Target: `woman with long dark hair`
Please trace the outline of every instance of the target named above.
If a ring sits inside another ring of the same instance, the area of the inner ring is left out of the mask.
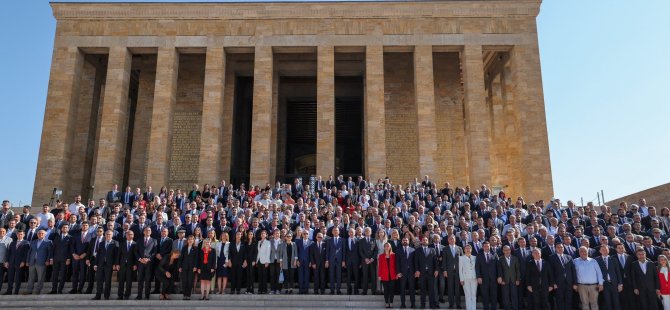
[[[162,283],[161,287],[160,300],[169,300],[170,298],[169,294],[174,290],[175,279],[177,275],[179,268],[179,260],[181,252],[176,249],[171,252],[170,256],[166,256],[159,262],[158,269],[157,277]]]
[[[186,246],[185,244],[182,248],[182,252],[180,256],[179,263],[180,280],[182,288],[183,296],[183,300],[190,300],[190,299],[194,285],[194,276],[197,271],[198,251],[197,247],[195,245],[195,240],[192,235],[187,238]]]
[[[245,241],[246,255],[247,267],[246,265],[245,271],[246,279],[247,283],[246,294],[254,294],[254,281],[255,283],[254,274],[254,270],[256,266],[257,252],[258,254],[257,246],[253,231],[249,230]]]

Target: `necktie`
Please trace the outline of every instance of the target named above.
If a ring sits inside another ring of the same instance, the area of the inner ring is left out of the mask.
[[[536,266],[537,264],[538,271],[541,271],[541,265],[540,261],[536,261]]]
[[[526,252],[524,251],[526,251],[524,247],[522,250],[522,257],[525,258],[526,256]]]
[[[625,260],[623,254],[620,254],[619,257],[620,263],[623,268],[625,265]]]
[[[27,239],[28,241],[32,240],[33,230],[31,229],[28,235],[28,239]]]
[[[488,264],[489,260],[489,255],[487,252],[485,255],[485,260]]]
[[[349,250],[353,249],[352,248],[352,244],[353,242],[350,237],[349,242]]]
[[[564,255],[561,255],[560,258],[562,266],[565,266],[565,259]]]
[[[182,245],[182,241],[180,240],[179,239],[177,248],[181,251]]]
[[[426,256],[428,255],[427,247],[423,247],[425,257]]]
[[[130,252],[131,243],[129,241],[127,244],[127,252]]]
[[[99,248],[100,238],[98,238],[97,237],[95,246],[94,251],[95,249],[94,254],[96,254],[99,250]]]
[[[404,247],[404,249],[407,259],[409,259],[409,256],[408,247]]]
[[[144,246],[147,247],[148,245],[148,238],[145,238],[145,241]]]

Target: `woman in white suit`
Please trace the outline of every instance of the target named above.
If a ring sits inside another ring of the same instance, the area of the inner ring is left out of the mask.
[[[466,310],[472,310],[476,309],[476,304],[477,282],[476,276],[475,265],[476,257],[471,254],[472,250],[472,246],[468,244],[464,248],[464,255],[459,257],[459,270],[460,282],[464,289]]]

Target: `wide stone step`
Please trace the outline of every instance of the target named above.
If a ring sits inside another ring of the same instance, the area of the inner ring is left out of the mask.
[[[131,300],[117,300],[114,289],[109,300],[101,300],[97,301],[91,300],[94,294],[80,294],[72,295],[68,294],[14,295],[0,295],[0,309],[17,308],[56,309],[74,309],[79,308],[114,309],[133,307],[140,307],[144,309],[183,309],[187,308],[208,309],[242,309],[246,310],[259,309],[344,309],[378,309],[384,307],[383,296],[319,295],[210,295],[210,301],[202,301],[199,294],[192,295],[192,300],[184,301],[181,294],[172,294],[170,301],[160,301],[157,295],[152,295],[150,300],[134,300],[135,295],[131,296]],[[396,295],[394,307],[400,307],[400,301]],[[417,297],[417,307],[420,301]],[[442,308],[446,308],[446,305],[442,304]],[[478,303],[478,309],[482,305]]]

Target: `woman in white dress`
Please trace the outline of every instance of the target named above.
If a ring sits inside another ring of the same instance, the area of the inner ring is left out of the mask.
[[[476,309],[476,304],[477,282],[476,276],[475,265],[476,257],[472,255],[472,248],[469,244],[464,247],[464,255],[459,257],[459,272],[460,282],[464,289],[466,310],[472,310]]]

